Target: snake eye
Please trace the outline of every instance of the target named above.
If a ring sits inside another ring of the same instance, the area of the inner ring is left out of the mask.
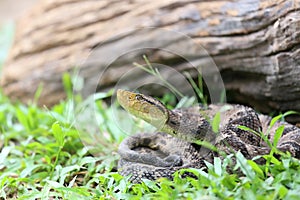
[[[141,95],[137,94],[135,97],[136,100],[142,100],[143,99]]]

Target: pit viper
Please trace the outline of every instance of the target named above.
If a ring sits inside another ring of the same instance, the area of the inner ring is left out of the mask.
[[[173,175],[177,170],[187,168],[202,168],[206,166],[204,161],[212,163],[214,158],[222,153],[229,154],[240,151],[246,159],[252,159],[257,156],[271,153],[271,148],[262,137],[262,133],[272,143],[277,129],[284,128],[281,136],[276,146],[279,151],[288,152],[294,157],[300,159],[300,129],[294,125],[281,121],[276,121],[274,125],[270,127],[271,117],[257,113],[251,108],[246,106],[234,104],[213,104],[206,106],[199,106],[170,110],[162,103],[158,100],[150,96],[119,89],[117,92],[117,98],[120,105],[131,114],[147,122],[156,127],[159,131],[152,133],[139,133],[128,137],[123,140],[119,146],[118,152],[120,156],[118,164],[118,169],[121,174],[125,176],[130,175],[131,182],[139,182],[143,179],[154,180],[163,177],[171,179]],[[214,146],[218,150],[216,151],[198,143],[204,141]],[[220,120],[216,130],[213,130],[213,120],[216,119],[217,114]]]

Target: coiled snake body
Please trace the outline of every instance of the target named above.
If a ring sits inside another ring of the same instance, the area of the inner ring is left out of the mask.
[[[294,157],[300,159],[300,129],[295,126],[285,122],[278,121],[271,127],[269,127],[271,120],[269,116],[258,114],[251,108],[247,106],[226,104],[222,105],[210,105],[206,108],[202,107],[193,107],[173,110],[169,110],[159,101],[152,97],[123,90],[118,90],[117,95],[118,100],[122,107],[130,113],[144,120],[159,129],[160,132],[152,133],[139,133],[124,139],[120,145],[118,151],[120,158],[118,165],[118,169],[123,176],[131,175],[130,181],[139,182],[144,178],[152,180],[162,177],[166,177],[172,179],[172,174],[177,170],[190,167],[197,168],[205,167],[204,160],[212,163],[214,156],[219,156],[218,152],[224,152],[228,154],[239,151],[248,159],[252,159],[254,156],[269,154],[271,150],[270,148],[258,133],[264,133],[269,141],[273,141],[275,132],[280,126],[284,126],[283,133],[277,144],[277,149],[283,152],[289,152]],[[211,123],[217,113],[220,117],[220,121],[218,129],[218,133],[214,133]],[[197,141],[204,141],[208,142],[216,147],[219,151],[213,151],[200,145]]]

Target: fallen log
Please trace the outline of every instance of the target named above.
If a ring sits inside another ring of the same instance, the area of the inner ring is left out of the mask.
[[[43,83],[43,91],[38,104],[52,105],[65,97],[61,79],[63,72],[72,72],[75,66],[80,66],[80,74],[85,81],[85,90],[91,92],[95,90],[95,84],[100,83],[97,88],[103,90],[113,87],[127,71],[133,67],[132,62],[143,62],[142,55],[146,54],[151,62],[166,64],[179,71],[184,71],[193,68],[182,59],[187,57],[189,62],[207,69],[214,63],[218,68],[223,80],[227,93],[227,101],[245,103],[255,107],[262,112],[296,110],[300,112],[300,0],[285,0],[271,1],[267,0],[211,1],[182,1],[178,0],[156,1],[110,1],[42,0],[35,7],[18,21],[14,44],[4,67],[1,80],[1,84],[5,93],[13,99],[18,99],[25,102],[32,99],[39,84]],[[182,35],[188,36],[192,41],[191,45]],[[139,80],[145,80],[147,75],[143,75]],[[175,51],[169,53],[165,49]],[[99,75],[103,74],[99,83]],[[199,74],[193,73],[194,78]],[[197,44],[200,48],[194,48]],[[152,94],[157,91],[153,89]]]

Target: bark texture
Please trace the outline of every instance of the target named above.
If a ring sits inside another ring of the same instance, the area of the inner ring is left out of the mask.
[[[14,43],[3,71],[1,82],[4,92],[13,98],[25,101],[32,99],[39,84],[43,83],[43,91],[39,103],[49,105],[57,102],[65,96],[62,85],[61,77],[64,72],[73,70],[75,66],[80,66],[80,75],[85,82],[85,91],[93,91],[97,82],[100,89],[106,89],[114,86],[126,72],[130,71],[133,62],[142,62],[141,55],[146,54],[151,62],[167,64],[180,71],[190,70],[191,66],[185,62],[183,58],[187,58],[193,65],[199,65],[208,71],[213,59],[221,74],[227,91],[227,96],[231,101],[247,103],[264,112],[268,112],[272,110],[300,110],[300,0],[279,0],[275,1],[265,0],[210,1],[172,0],[159,1],[125,0],[121,1],[65,0],[42,0],[33,9],[19,20]],[[183,35],[171,33],[173,31],[184,34],[192,38],[192,44]],[[135,76],[135,81],[148,79],[144,76]],[[100,81],[98,74],[102,74]],[[157,27],[150,29],[146,27]],[[173,51],[169,52],[164,49]]]

